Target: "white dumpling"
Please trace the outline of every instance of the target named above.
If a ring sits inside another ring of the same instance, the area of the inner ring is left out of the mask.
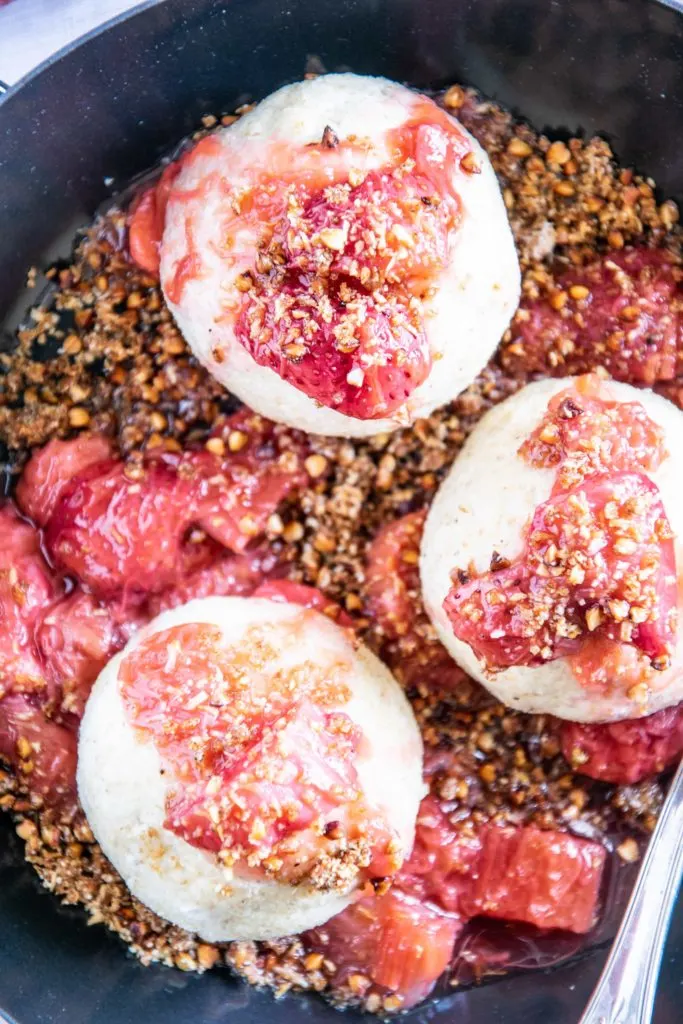
[[[649,714],[683,700],[683,610],[679,607],[677,644],[670,669],[652,673],[646,694],[639,687],[632,693],[617,684],[604,694],[581,685],[563,656],[538,666],[517,666],[491,671],[455,633],[442,604],[452,586],[451,572],[473,565],[479,574],[489,569],[493,551],[511,560],[521,553],[524,531],[536,508],[548,500],[555,476],[553,469],[533,468],[517,451],[538,426],[552,397],[571,386],[571,378],[532,383],[487,413],[474,430],[436,496],[427,519],[422,542],[420,568],[425,605],[441,639],[455,660],[505,704],[521,711],[551,714],[574,721],[593,722],[611,721]],[[623,402],[640,402],[649,418],[662,428],[667,455],[657,469],[647,474],[659,489],[664,509],[675,536],[676,561],[679,584],[683,576],[683,413],[671,403],[653,392],[610,381],[605,383],[605,396]]]
[[[430,297],[424,299],[424,329],[433,362],[429,374],[404,403],[384,418],[360,418],[323,405],[283,378],[271,366],[259,365],[235,335],[235,324],[246,299],[237,282],[253,271],[264,227],[241,213],[241,196],[248,195],[250,212],[264,191],[258,179],[276,167],[283,177],[305,148],[320,143],[325,128],[332,128],[338,140],[360,139],[349,158],[322,148],[315,159],[324,164],[345,159],[344,175],[359,176],[385,167],[392,158],[392,134],[423,109],[448,123],[456,123],[424,97],[388,79],[342,74],[325,76],[281,88],[232,125],[218,130],[185,163],[170,195],[161,250],[161,279],[168,305],[195,355],[222,384],[256,411],[268,417],[314,433],[344,436],[367,436],[403,426],[454,399],[472,380],[491,357],[518,304],[521,278],[514,243],[495,173],[484,150],[460,125],[461,138],[470,146],[472,174],[458,165],[451,182],[459,197],[462,219],[450,238],[448,260],[432,283]],[[324,374],[326,359],[321,358],[320,372]]]
[[[279,880],[276,872],[264,872],[262,863],[238,861],[230,870],[216,853],[189,843],[184,836],[166,826],[169,795],[184,792],[179,770],[162,757],[152,733],[133,724],[119,673],[131,653],[160,633],[162,647],[168,635],[168,658],[177,658],[173,628],[191,623],[190,636],[200,623],[215,626],[237,672],[246,672],[247,696],[267,703],[272,681],[290,686],[296,703],[302,673],[318,672],[323,683],[321,711],[343,713],[361,733],[353,763],[363,798],[373,817],[391,832],[397,863],[410,854],[417,812],[423,792],[421,738],[409,703],[386,667],[349,633],[318,612],[261,598],[213,597],[194,601],[159,616],[136,636],[103,670],[89,698],[80,732],[78,782],[80,799],[97,840],[134,895],[160,915],[210,941],[265,938],[297,933],[326,921],[347,906],[364,875],[350,854],[339,857],[343,872],[330,886],[302,877],[297,884]],[[225,676],[214,677],[196,682],[191,709],[183,704],[181,679],[172,699],[181,703],[181,713],[211,713]],[[286,774],[299,755],[300,747],[272,763]],[[263,735],[289,737],[281,722]],[[295,723],[299,738],[309,725],[306,713]],[[264,747],[256,747],[256,779],[265,762],[260,761]],[[303,766],[315,774],[316,764],[303,753]],[[167,714],[163,728],[171,728],[179,715]],[[333,684],[343,687],[347,697],[338,700]],[[229,800],[226,789],[216,789],[216,799]],[[239,703],[226,708],[238,720]],[[154,708],[156,699],[153,678],[149,690]],[[267,654],[257,671],[253,666],[265,650]]]

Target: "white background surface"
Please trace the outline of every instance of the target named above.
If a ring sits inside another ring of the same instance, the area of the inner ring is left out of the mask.
[[[14,0],[7,6],[0,7],[0,80],[12,85],[34,67],[66,44],[120,13],[137,5],[137,0]]]

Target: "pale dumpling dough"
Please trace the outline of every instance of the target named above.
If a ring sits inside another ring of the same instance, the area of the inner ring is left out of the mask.
[[[404,426],[452,400],[468,385],[492,355],[517,306],[520,292],[520,274],[514,243],[497,180],[488,157],[476,140],[459,125],[461,136],[471,148],[470,172],[458,166],[452,183],[461,204],[462,221],[451,237],[447,262],[433,283],[431,298],[424,299],[424,326],[433,361],[429,374],[400,407],[384,418],[358,418],[319,403],[266,365],[259,365],[235,335],[235,322],[245,297],[238,283],[243,273],[251,274],[262,237],[261,227],[240,212],[243,195],[249,195],[248,210],[262,200],[258,178],[275,167],[282,176],[290,173],[294,157],[320,141],[326,128],[340,141],[358,139],[351,155],[340,157],[335,150],[321,150],[315,161],[347,161],[353,179],[386,166],[392,155],[391,134],[411,119],[420,103],[449,123],[455,123],[429,100],[396,83],[380,78],[338,73],[283,87],[229,127],[219,129],[184,165],[170,195],[161,250],[161,280],[168,305],[194,354],[220,382],[258,413],[311,433],[365,437]],[[319,371],[325,373],[325,358]]]
[[[442,604],[452,586],[451,573],[473,563],[478,573],[488,570],[494,550],[510,560],[521,553],[523,532],[537,507],[549,499],[555,471],[533,467],[518,454],[519,447],[537,429],[552,396],[571,386],[571,378],[534,382],[487,413],[476,427],[439,490],[428,515],[422,541],[420,565],[422,589],[426,607],[442,641],[456,661],[506,705],[521,711],[550,714],[580,722],[601,722],[641,716],[683,701],[683,618],[680,607],[677,646],[669,670],[654,673],[647,699],[631,698],[620,686],[603,695],[580,686],[564,657],[533,667],[519,665],[491,672],[479,661],[469,645],[456,637]],[[651,392],[611,381],[605,384],[608,394],[620,401],[641,403],[650,419],[662,428],[667,455],[659,467],[648,475],[659,489],[663,506],[675,536],[676,561],[679,583],[683,576],[683,413],[671,403]]]
[[[244,653],[255,645],[268,651],[262,670],[246,677],[247,686],[260,686],[267,703],[269,686],[275,678],[291,680],[295,699],[298,674],[319,665],[323,679],[334,680],[348,690],[348,700],[323,707],[326,712],[340,710],[361,731],[355,767],[365,802],[394,835],[399,862],[411,851],[418,806],[423,795],[421,738],[412,711],[402,691],[385,666],[350,634],[319,612],[261,598],[213,597],[194,601],[156,617],[104,668],[89,698],[80,733],[78,781],[80,799],[95,836],[133,894],[160,915],[209,941],[257,939],[293,934],[323,923],[350,903],[361,873],[349,873],[347,884],[329,890],[309,883],[289,884],[238,863],[228,871],[215,853],[191,844],[165,825],[169,792],[183,792],[177,773],[164,762],[151,734],[133,723],[122,695],[121,672],[127,658],[152,637],[185,624],[217,626],[238,673]],[[198,710],[205,714],[221,704],[223,678],[212,677],[213,667],[189,707],[182,707],[182,715]],[[164,667],[171,672],[179,653],[171,640]],[[277,770],[287,772],[296,752],[284,757]],[[155,700],[153,678],[144,700]],[[169,728],[176,718],[169,714],[164,728]]]

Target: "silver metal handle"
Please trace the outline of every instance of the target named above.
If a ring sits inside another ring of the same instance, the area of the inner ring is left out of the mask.
[[[683,760],[672,782],[657,825],[651,839],[619,930],[602,974],[579,1024],[647,1024],[651,1021],[661,959],[669,922],[683,871]]]

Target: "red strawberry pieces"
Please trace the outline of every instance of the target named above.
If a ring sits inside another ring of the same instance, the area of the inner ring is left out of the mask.
[[[512,326],[512,339],[501,352],[505,368],[562,376],[586,372],[598,366],[605,366],[614,378],[630,383],[650,385],[673,380],[683,369],[683,269],[669,252],[663,249],[627,248],[620,251],[610,251],[587,267],[568,270],[556,278],[555,291],[537,298],[524,298]]]
[[[258,363],[269,367],[319,404],[360,419],[376,419],[396,412],[432,370],[432,355],[427,335],[428,313],[421,303],[440,284],[461,219],[461,202],[453,183],[457,167],[478,173],[471,144],[458,125],[429,101],[417,97],[412,112],[388,141],[392,160],[386,167],[364,173],[347,170],[355,164],[357,140],[323,136],[319,161],[298,171],[295,152],[287,175],[260,176],[258,196],[242,212],[267,240],[249,270],[241,276],[242,305],[235,327],[236,337]]]
[[[207,452],[195,453],[189,456],[200,478],[197,500],[197,519],[202,528],[217,541],[232,551],[241,552],[257,537],[263,534],[269,517],[292,490],[305,484],[307,477],[304,467],[306,440],[300,433],[283,428],[243,408],[224,422],[215,432],[217,438],[223,441],[229,454],[217,464],[216,458]]]
[[[150,596],[147,605],[149,616],[153,617],[163,611],[177,607],[191,600],[212,596],[249,596],[258,588],[276,563],[276,558],[265,546],[239,555],[225,552],[208,565],[194,571],[166,590]]]
[[[258,363],[267,366],[324,406],[365,420],[393,413],[425,379],[433,364],[422,318],[411,298],[427,288],[432,278],[446,265],[452,212],[448,202],[421,203],[421,196],[431,197],[434,190],[427,180],[409,173],[370,172],[358,186],[339,185],[330,200],[329,189],[312,193],[302,185],[273,230],[269,249],[281,262],[264,274],[252,272],[236,329],[237,337]]]
[[[124,641],[108,610],[78,589],[65,597],[62,581],[54,578],[41,552],[39,533],[16,515],[10,504],[0,509],[0,528],[3,540],[0,565],[0,753],[25,781],[30,791],[53,803],[75,800],[76,728],[94,680],[107,660]]]
[[[353,628],[354,624],[353,619],[335,602],[330,600],[317,588],[304,585],[287,580],[273,579],[261,584],[252,596],[264,598],[279,602],[286,602],[295,604],[321,612],[343,627]]]
[[[63,581],[53,575],[42,554],[40,534],[7,505],[0,510],[4,546],[0,556],[0,614],[4,626],[0,642],[0,753],[23,774],[33,792],[54,800],[75,793],[75,731],[94,680],[109,659],[141,625],[158,612],[202,595],[251,593],[273,569],[277,559],[267,547],[243,550],[264,531],[266,521],[282,498],[304,478],[301,440],[244,410],[226,422],[217,447],[232,453],[224,458],[208,451],[150,457],[144,465],[123,463],[113,458],[107,440],[87,433],[67,442],[55,440],[33,455],[16,490],[21,509],[43,528],[46,547],[57,568],[73,573],[91,592],[77,586],[66,595]]]
[[[418,565],[419,549],[426,513],[422,510],[402,517],[380,530],[368,550],[366,575],[368,599],[368,612],[385,638],[383,656],[398,679],[406,686],[428,685],[435,688],[452,689],[466,677],[436,637],[422,604]]]
[[[437,800],[432,796],[428,796],[422,801],[419,811],[414,846],[410,859],[403,866],[400,877],[400,888],[412,895],[462,919],[465,917],[462,906],[464,896],[471,886],[482,851],[481,836],[460,834],[452,826]]]
[[[215,440],[229,451],[225,457],[205,450],[178,455],[166,453],[149,457],[144,464],[125,464],[117,460],[86,462],[86,457],[103,452],[95,439],[53,443],[31,458],[19,497],[27,512],[39,513],[46,526],[46,546],[57,566],[76,576],[100,596],[112,596],[124,592],[136,600],[146,594],[159,592],[184,580],[189,572],[214,562],[222,545],[239,553],[263,533],[267,520],[284,497],[306,478],[302,468],[302,445],[297,435],[286,435],[259,417],[243,411],[227,422],[224,432],[227,445],[219,435]]]
[[[23,694],[16,694],[0,700],[0,756],[15,768],[19,777],[25,781],[31,793],[42,798],[46,804],[73,808],[76,797],[76,771],[77,745],[75,732],[46,717],[42,710],[33,699]]]
[[[377,985],[402,995],[404,1007],[408,1007],[426,998],[434,986],[434,982],[446,970],[452,957],[455,941],[463,927],[455,917],[449,917],[426,905],[396,891],[385,897],[386,903],[377,899],[375,905],[380,931],[377,937],[376,957],[372,970],[373,979]]]
[[[113,595],[124,589],[137,593],[159,590],[174,583],[191,565],[208,561],[211,549],[206,542],[193,545],[184,541],[192,520],[191,485],[178,471],[179,457],[159,457],[146,465],[139,478],[129,475],[123,462],[113,461],[77,478],[62,498],[47,525],[45,534],[47,547],[56,564],[76,576],[99,595]]]
[[[61,600],[47,612],[35,634],[35,640],[48,676],[61,689],[60,715],[74,715],[80,721],[93,683],[108,660],[124,644],[124,638],[109,610],[91,597],[77,589],[74,593]]]
[[[8,505],[0,509],[0,532],[2,536],[2,546],[0,550],[0,620],[2,627],[0,634],[0,699],[11,692],[34,694],[42,700],[48,699],[50,688],[33,642],[34,633],[45,610],[59,598],[60,592],[41,553],[38,534],[34,529],[20,519]]]
[[[165,168],[156,184],[144,190],[136,199],[131,209],[128,231],[128,238],[130,255],[134,262],[144,270],[153,275],[158,277],[160,258],[160,246],[164,231],[166,208],[172,188],[182,166],[182,159],[171,163]]]
[[[399,1007],[406,1009],[422,1001],[430,992],[451,961],[456,939],[463,926],[457,917],[446,915],[418,900],[394,889],[381,898],[367,896],[319,928],[302,936],[308,948],[322,953],[336,965],[335,986],[347,983],[359,996],[367,993],[373,985],[396,995]]]
[[[530,828],[487,825],[474,833],[457,831],[436,799],[428,795],[420,807],[413,854],[400,871],[388,895],[366,896],[322,927],[306,934],[303,939],[312,950],[319,950],[336,964],[335,983],[347,982],[365,995],[372,985],[396,994],[405,1009],[425,998],[452,960],[454,943],[469,919],[481,916],[525,923],[545,929],[558,929],[584,934],[594,925],[606,852],[601,845],[561,833]]]
[[[397,884],[407,891],[465,919],[481,916],[524,922],[541,928],[573,931],[580,934],[590,930],[595,921],[600,882],[606,855],[603,846],[567,834],[528,827],[506,827],[490,824],[473,833],[457,832],[434,797],[428,796],[421,805],[413,854],[403,867]]]
[[[596,920],[596,910],[602,873],[606,858],[606,850],[601,845],[566,834],[530,828],[508,828],[490,825],[482,831],[482,851],[473,885],[463,898],[461,908],[467,917],[481,915],[507,920],[524,922],[546,929],[562,929],[582,934],[590,930]]]
[[[58,712],[60,693],[48,672],[36,641],[44,616],[53,608],[61,592],[42,556],[37,532],[17,516],[9,505],[0,509],[0,529],[3,541],[0,557],[0,619],[2,623],[0,634],[0,755],[15,767],[33,793],[56,801],[74,793],[75,736],[48,717]]]
[[[558,725],[563,754],[575,770],[595,779],[618,784],[632,784],[666,769],[683,755],[683,703],[643,718],[603,724],[590,725],[565,721]]]
[[[419,549],[426,514],[423,509],[400,518],[382,528],[375,537],[368,551],[366,578],[370,613],[387,637],[394,638],[407,635],[411,630],[414,620],[415,603],[420,587],[418,567]]]
[[[24,469],[16,489],[16,499],[23,512],[38,526],[44,526],[53,514],[62,495],[69,487],[72,481],[95,464],[110,462],[112,456],[110,444],[103,436],[94,434],[82,434],[69,441],[53,440],[34,453]]]

